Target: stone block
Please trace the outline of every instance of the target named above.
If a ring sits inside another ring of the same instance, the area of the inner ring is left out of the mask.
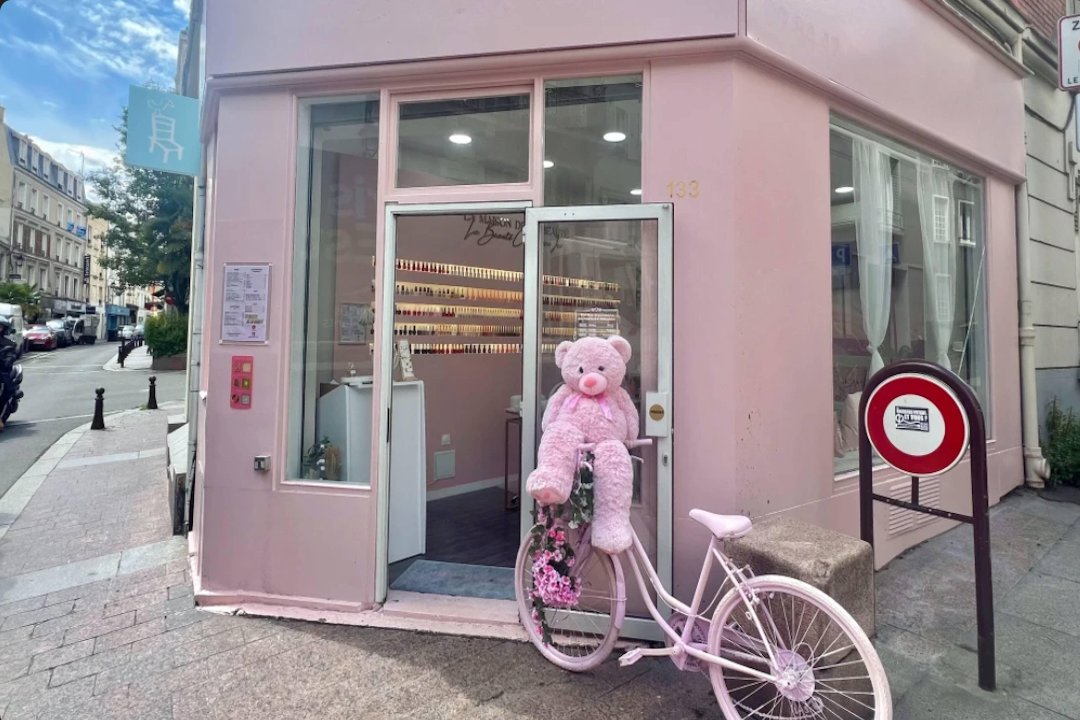
[[[816,587],[832,597],[851,614],[871,638],[876,632],[873,553],[869,544],[847,535],[789,518],[779,517],[755,523],[753,530],[744,537],[728,541],[725,551],[738,565],[748,564],[756,575],[778,574],[796,578]]]

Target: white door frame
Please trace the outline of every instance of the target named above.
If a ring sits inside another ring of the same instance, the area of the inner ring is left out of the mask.
[[[532,201],[497,201],[493,202],[468,202],[417,204],[386,203],[382,263],[382,290],[377,308],[381,322],[380,348],[378,445],[376,561],[375,575],[376,603],[385,603],[388,591],[389,500],[391,403],[393,380],[394,323],[396,265],[396,221],[399,216],[420,216],[512,212],[525,213],[532,205]],[[529,252],[526,246],[525,253],[527,269]]]
[[[543,250],[540,223],[653,220],[657,222],[657,387],[642,390],[668,393],[668,416],[672,419],[673,391],[672,382],[673,346],[673,205],[669,203],[650,204],[529,208],[525,210],[525,268],[523,346],[523,370],[520,485],[522,536],[532,526],[532,513],[527,511],[524,481],[535,467],[536,439],[536,400],[538,392],[539,322],[542,307],[541,260]],[[657,573],[666,588],[672,589],[673,502],[672,495],[672,428],[667,437],[653,438],[656,448]],[[655,640],[664,639],[652,619],[625,618],[622,631],[623,636]]]

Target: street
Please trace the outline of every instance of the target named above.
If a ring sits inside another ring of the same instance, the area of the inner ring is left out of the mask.
[[[92,345],[78,345],[52,351],[27,353],[19,361],[24,370],[23,390],[25,394],[18,410],[0,434],[0,498],[38,457],[66,432],[89,421],[94,413],[94,388],[105,387],[105,414],[143,406],[148,399],[148,376],[157,375],[157,398],[159,402],[183,399],[185,376],[183,372],[154,372],[147,370],[105,371],[102,366],[117,353],[117,343],[99,343]]]

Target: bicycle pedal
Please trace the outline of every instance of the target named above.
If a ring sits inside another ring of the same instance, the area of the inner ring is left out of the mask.
[[[619,659],[619,663],[621,667],[627,667],[635,663],[642,658],[644,654],[641,648],[635,648],[623,654]]]

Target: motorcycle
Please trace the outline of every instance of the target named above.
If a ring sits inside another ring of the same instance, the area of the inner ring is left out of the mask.
[[[17,343],[12,340],[13,324],[11,320],[5,317],[0,317],[0,432],[11,415],[15,413],[24,394],[21,388],[23,377],[22,366],[15,363],[18,349]]]

